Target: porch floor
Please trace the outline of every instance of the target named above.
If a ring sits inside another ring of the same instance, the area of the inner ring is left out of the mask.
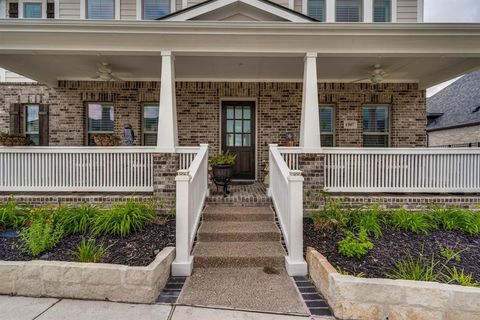
[[[209,186],[210,190],[210,195],[207,199],[207,203],[217,205],[240,206],[271,206],[271,200],[267,195],[266,189],[267,187],[263,182],[254,181],[250,182],[234,182],[229,187],[230,194],[225,197],[223,195],[223,191],[220,186],[217,191],[216,186],[211,182]]]

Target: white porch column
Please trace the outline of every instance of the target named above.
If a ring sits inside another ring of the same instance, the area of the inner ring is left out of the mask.
[[[302,103],[300,138],[300,146],[304,148],[304,150],[314,150],[320,148],[320,134],[319,111],[318,96],[317,73],[316,61],[317,55],[316,53],[307,53],[305,57],[304,68]]]
[[[160,92],[159,115],[157,139],[157,147],[166,150],[173,152],[178,144],[177,122],[176,105],[175,82],[174,59],[170,51],[161,51],[162,59],[161,82]]]

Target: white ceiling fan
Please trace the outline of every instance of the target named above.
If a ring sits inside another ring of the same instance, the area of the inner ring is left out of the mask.
[[[359,79],[352,81],[352,83],[363,82],[361,81],[369,80],[373,84],[378,84],[382,82],[388,75],[388,73],[384,70],[380,64],[376,64],[372,67],[374,68],[370,75],[367,77]]]
[[[124,80],[115,75],[108,62],[101,62],[103,63],[98,63],[97,66],[96,76],[95,76],[91,78],[96,79],[104,81],[124,81]]]

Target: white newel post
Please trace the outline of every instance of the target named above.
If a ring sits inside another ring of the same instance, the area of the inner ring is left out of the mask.
[[[159,115],[157,139],[157,147],[175,152],[175,147],[178,146],[177,120],[176,107],[175,81],[174,58],[170,51],[161,51],[162,58],[161,81],[160,92]]]
[[[302,102],[300,137],[300,145],[306,152],[318,150],[320,147],[320,130],[319,115],[317,73],[316,59],[318,54],[314,53],[307,53],[305,57]]]
[[[189,226],[191,222],[189,219],[189,183],[191,178],[189,174],[189,170],[179,170],[175,179],[176,181],[176,256],[174,261],[172,264],[172,276],[190,276],[193,268],[193,258],[190,254]]]
[[[290,213],[289,218],[290,231],[289,236],[289,250],[288,254],[285,258],[287,273],[291,276],[303,276],[308,274],[307,265],[303,255],[303,183],[304,179],[299,170],[291,170],[288,179],[288,186],[289,207],[288,209]]]

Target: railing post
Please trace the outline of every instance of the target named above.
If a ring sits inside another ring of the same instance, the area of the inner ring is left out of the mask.
[[[302,276],[307,275],[307,264],[303,256],[303,183],[304,179],[299,170],[291,170],[288,179],[289,214],[288,216],[290,220],[289,223],[290,228],[289,233],[289,245],[288,256],[285,257],[285,261],[287,273],[291,276]]]
[[[193,268],[193,258],[190,254],[189,224],[191,223],[189,220],[189,183],[191,178],[188,170],[178,170],[175,178],[176,182],[176,256],[174,261],[172,264],[172,276],[190,276]]]
[[[209,159],[209,152],[208,154],[209,148],[209,144],[200,144],[200,147],[206,148],[206,155],[205,153],[206,161],[206,168],[202,168],[206,171],[205,174],[205,180],[204,180],[206,191],[206,196],[207,198],[210,194],[210,191],[208,187],[208,177]]]
[[[272,165],[273,161],[271,151],[272,148],[277,148],[278,146],[278,144],[269,144],[268,155],[269,153],[269,161],[268,165],[269,171],[269,184],[267,190],[267,195],[268,197],[272,197],[271,189],[272,183],[272,178],[273,180],[272,173]]]

